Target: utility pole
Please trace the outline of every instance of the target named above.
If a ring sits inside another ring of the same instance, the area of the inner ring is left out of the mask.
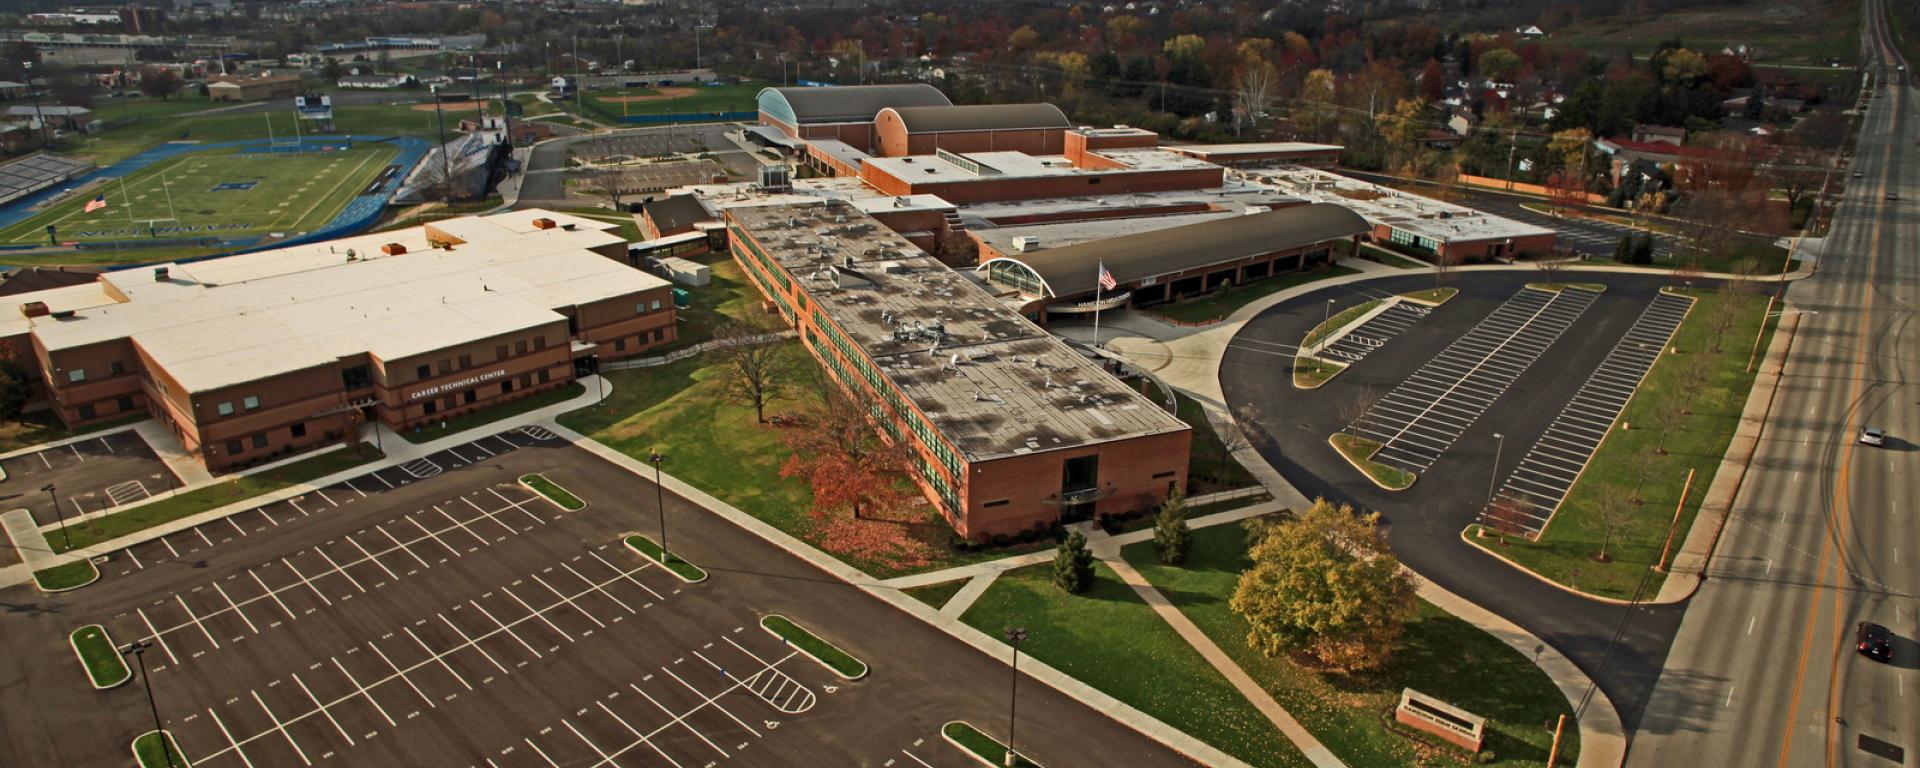
[[[664,564],[668,562],[670,557],[667,547],[667,531],[664,513],[664,498],[660,468],[666,457],[656,450],[652,450],[647,460],[653,465],[655,472],[656,498],[656,506],[658,514],[660,538],[661,562]]]
[[[23,62],[23,67],[26,72],[28,91],[33,101],[36,117],[39,123],[43,139],[43,148],[50,147],[51,142],[50,133],[40,101],[38,92],[34,86],[32,72],[34,61]]]
[[[64,522],[64,514],[55,494],[56,486],[52,484],[46,484],[41,490],[46,491],[55,509],[65,549],[71,549],[71,540]]]
[[[122,655],[133,655],[136,659],[140,672],[153,721],[154,729],[161,743],[161,750],[168,768],[177,768],[173,757],[174,745],[169,734],[163,729],[144,659],[144,652],[153,645],[152,640],[137,640],[118,649]]]
[[[1495,486],[1504,445],[1504,435],[1500,433],[1493,433],[1497,441],[1496,448],[1496,458],[1490,473],[1487,497],[1487,502],[1490,506],[1494,500]]]
[[[443,202],[451,204],[452,181],[449,155],[447,151],[442,107],[438,92],[438,85],[430,87],[430,93],[434,101],[440,153],[442,157],[443,177],[441,184],[443,195]]]
[[[1008,743],[1003,762],[1004,766],[1011,768],[1019,762],[1014,740],[1017,707],[1018,660],[1020,643],[1027,638],[1027,629],[1020,627],[1010,627],[1005,632],[1005,637],[1012,646],[1012,674],[1010,687]]]

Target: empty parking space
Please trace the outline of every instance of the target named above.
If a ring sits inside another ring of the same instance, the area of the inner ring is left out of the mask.
[[[0,506],[30,509],[37,524],[54,525],[61,515],[71,518],[82,514],[105,511],[137,502],[175,487],[179,481],[137,433],[130,429],[1,460],[0,467],[6,470],[6,480],[0,483]]]
[[[1425,472],[1583,313],[1599,294],[1575,288],[1554,292],[1524,287],[1365,411],[1345,431],[1380,443],[1374,460],[1415,473]]]
[[[1672,337],[1695,301],[1691,298],[1661,293],[1647,306],[1526,454],[1498,491],[1497,498],[1518,512],[1517,519],[1501,522],[1519,526],[1527,536],[1536,536],[1544,527]]]
[[[1358,362],[1402,332],[1422,321],[1432,312],[1432,307],[1397,299],[1393,305],[1351,330],[1316,354],[1317,357],[1351,365]]]
[[[702,140],[691,131],[676,133],[659,131],[648,132],[599,138],[577,145],[576,154],[587,157],[604,157],[616,155],[632,157],[652,157],[699,152],[707,148]]]
[[[1542,214],[1516,205],[1508,213],[1516,219],[1555,230],[1558,236],[1578,250],[1591,254],[1611,254],[1622,236],[1629,234],[1639,234],[1647,231],[1597,219],[1581,219],[1573,220]],[[1671,237],[1655,234],[1655,258],[1671,258],[1673,251]]]

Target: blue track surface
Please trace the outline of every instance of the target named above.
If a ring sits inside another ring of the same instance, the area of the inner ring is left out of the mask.
[[[221,239],[215,245],[235,252],[280,247],[347,236],[364,229],[377,220],[388,199],[411,169],[430,149],[431,143],[418,137],[354,136],[352,144],[392,144],[400,149],[392,163],[401,169],[374,193],[357,196],[327,225],[301,236],[282,239],[261,245],[262,237],[258,235]],[[250,152],[293,152],[294,146],[275,146],[269,139],[213,143],[168,143],[146,151],[110,166],[19,200],[0,210],[0,228],[10,227],[40,213],[33,207],[58,195],[64,190],[97,180],[119,178],[142,170],[158,162],[189,153],[235,148]],[[349,137],[341,135],[305,136],[297,149],[304,151],[321,151],[329,147],[337,149],[347,147]],[[132,248],[190,244],[206,238],[181,238],[177,239],[149,239],[119,243],[117,247]],[[117,246],[112,241],[86,244],[87,249],[111,249]]]

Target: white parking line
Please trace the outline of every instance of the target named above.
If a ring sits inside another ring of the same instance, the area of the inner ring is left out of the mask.
[[[324,551],[323,546],[315,546],[310,549],[321,556],[328,564],[332,572],[345,577],[361,594],[368,591],[359,581],[346,571]],[[323,573],[319,576],[328,575]]]
[[[221,597],[227,601],[232,612],[239,616],[248,627],[253,634],[258,634],[259,630],[254,624],[224,590],[217,581],[212,583],[212,585]]]
[[[411,518],[410,515],[403,515],[403,519],[413,524],[429,537],[438,543],[450,552],[456,557],[463,557],[462,553],[450,546],[435,533]]]
[[[269,587],[250,567],[246,572],[253,578],[267,596],[271,597],[284,613],[289,621],[296,620],[297,616],[290,609],[279,597],[276,590]]]
[[[408,547],[381,526],[377,524],[373,528],[386,536],[392,541],[396,549],[400,550],[413,557],[420,564],[422,568],[430,568],[431,565]]]
[[[274,729],[267,732],[278,731],[294,749],[305,765],[311,767],[312,763],[303,750],[278,718],[266,704],[256,691],[249,690],[259,706],[267,715],[270,721],[274,723]]]
[[[299,676],[297,672],[288,674],[292,679],[306,694],[320,713],[331,723],[347,742],[348,746],[352,746],[355,742],[351,736],[331,713],[327,705],[323,705]]]
[[[428,704],[429,708],[436,708],[438,704],[413,682],[407,674],[403,671],[373,643],[369,642],[368,647],[385,662],[394,671],[387,679],[399,679],[404,682],[412,689]],[[363,693],[367,690],[363,688]]]
[[[515,502],[509,499],[497,490],[489,488],[489,491],[513,508],[522,512],[531,518],[537,523],[544,526],[548,522],[537,515],[526,509],[527,501],[531,501],[531,497],[526,501],[520,502]]]
[[[594,581],[581,574],[563,561],[560,565],[581,581],[591,586],[593,590],[612,600],[630,614],[638,614],[635,609],[609,592],[603,586],[596,586]]]
[[[561,723],[580,740],[601,757],[601,761],[595,765],[605,765],[614,763],[614,758],[601,749],[564,718]],[[668,758],[676,767],[680,764]]]
[[[315,493],[328,503],[332,507],[338,507],[340,505],[324,492],[324,489],[315,489]]]
[[[537,616],[552,629],[563,637],[569,642],[573,642],[575,638],[545,616],[544,612],[537,611],[522,599],[508,587],[502,587],[501,591],[517,602],[528,611],[530,615]]]
[[[645,735],[635,728],[626,720],[615,713],[602,702],[596,702],[602,711],[617,722],[638,740],[648,743],[654,750],[676,766],[681,765],[676,761],[667,755]],[[681,724],[689,731],[719,751],[724,758],[729,756],[725,751],[721,750],[690,724],[682,719]],[[671,717],[673,713],[669,711],[665,713]]]
[[[428,646],[409,628],[403,627],[402,629],[430,658],[426,661],[439,663],[451,676],[470,692],[474,687],[462,676],[450,666],[443,655],[436,653]]]
[[[155,638],[166,653],[173,664],[177,666],[179,664],[179,660],[176,655],[172,652],[170,647],[164,640],[160,638],[160,634],[155,630],[153,624],[141,608],[136,607],[136,613],[147,626],[151,637]]]
[[[180,595],[176,593],[176,600],[188,617],[193,625],[199,628],[216,650],[221,647],[217,640],[205,626],[195,615],[191,609]]]
[[[529,576],[562,600],[561,601],[574,609],[594,622],[598,627],[605,628],[606,624],[602,622],[596,617],[582,608],[571,598],[560,592],[542,579],[536,573]]]
[[[528,737],[522,740],[552,768],[560,768],[562,767],[543,751]]]
[[[208,714],[223,735],[229,742],[230,746],[228,749],[239,755],[244,765],[248,768],[252,768],[251,760],[244,751],[239,742],[235,741],[230,732],[213,709],[209,707]],[[208,759],[203,756],[202,761]]]
[[[440,514],[457,527],[467,533],[478,541],[481,546],[486,546],[492,543],[475,532],[463,522],[455,518],[441,509],[438,505],[434,505],[432,509]]]
[[[471,647],[476,650],[503,674],[510,674],[508,668],[497,660],[493,655],[480,645],[443,614],[436,613],[443,623],[459,636],[466,647]],[[504,625],[500,628],[505,629]]]
[[[279,559],[296,577],[299,581],[308,587],[315,595],[320,597],[327,606],[331,606],[333,602],[296,568],[290,562],[285,556]]]
[[[336,668],[374,708],[391,726],[396,726],[397,722],[390,716],[378,701],[344,666],[337,658],[329,656]]]
[[[477,504],[463,495],[460,500],[472,507],[480,516],[488,519],[503,527],[511,535],[520,533],[499,519],[496,513],[489,513]]]
[[[541,653],[521,637],[518,633],[514,632],[503,623],[488,610],[473,600],[469,600],[468,604],[477,610],[514,640],[518,642],[537,659],[544,657]]]
[[[396,581],[401,577],[380,561],[362,545],[350,535],[343,537],[344,540],[353,545],[363,554],[362,562],[371,562],[379,567],[392,579]]]

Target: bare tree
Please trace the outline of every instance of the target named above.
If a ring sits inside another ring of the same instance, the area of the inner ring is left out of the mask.
[[[1594,508],[1595,515],[1601,525],[1603,537],[1599,551],[1592,555],[1593,559],[1601,563],[1611,562],[1610,549],[1611,541],[1631,515],[1631,503],[1626,499],[1616,494],[1604,494],[1596,502]]]
[[[1344,402],[1339,406],[1338,415],[1344,423],[1350,424],[1360,420],[1382,397],[1372,385],[1364,385],[1354,399]]]
[[[621,211],[626,187],[631,181],[631,174],[617,166],[604,166],[593,171],[592,178],[596,189],[608,202],[611,208],[616,211]]]
[[[792,382],[796,367],[792,357],[778,344],[766,343],[765,336],[774,331],[767,324],[735,321],[724,325],[715,333],[721,347],[715,352],[721,358],[723,369],[723,389],[730,400],[754,408],[757,422],[766,423],[765,407],[788,389]]]
[[[1265,115],[1271,102],[1275,83],[1275,72],[1272,66],[1263,62],[1243,67],[1234,81],[1234,92],[1237,110],[1244,116],[1244,122],[1249,129],[1257,129],[1258,119]],[[1240,125],[1236,121],[1236,133]]]
[[[1448,249],[1442,249],[1435,252],[1432,261],[1432,272],[1436,288],[1443,287],[1450,277],[1455,267],[1461,262],[1461,257]]]
[[[1566,266],[1564,262],[1550,256],[1536,260],[1535,266],[1544,282],[1550,285],[1557,285],[1560,281]]]
[[[1507,536],[1525,536],[1527,532],[1527,522],[1529,517],[1520,503],[1514,499],[1502,496],[1497,498],[1487,507],[1482,516],[1484,526],[1498,534],[1500,545],[1505,546]]]
[[[1744,294],[1738,281],[1730,280],[1722,283],[1718,292],[1718,301],[1711,318],[1715,334],[1712,350],[1716,354],[1722,351],[1722,346],[1726,333],[1738,321],[1744,304],[1741,300]]]

